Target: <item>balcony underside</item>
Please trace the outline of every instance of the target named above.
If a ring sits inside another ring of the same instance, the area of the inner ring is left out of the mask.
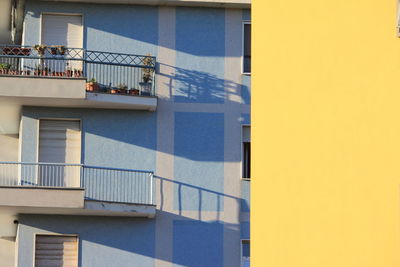
[[[5,213],[14,215],[23,214],[41,214],[64,215],[97,216],[114,216],[137,217],[144,217],[153,218],[156,212],[155,205],[135,204],[127,203],[109,202],[89,200],[85,200],[84,195],[84,189],[80,188],[56,188],[20,187],[22,186],[8,187],[2,186],[0,189],[0,213]]]
[[[0,100],[4,99],[8,102],[20,105],[58,107],[90,108],[113,109],[127,109],[155,111],[157,104],[157,98],[149,96],[139,96],[86,92],[85,85],[85,79],[77,78],[72,79],[64,78],[23,77],[11,77],[8,76],[0,78]]]
[[[0,134],[17,134],[19,131],[19,125],[22,106],[58,107],[63,108],[85,108],[137,110],[154,111],[157,106],[157,97],[149,96],[138,96],[98,93],[94,92],[86,92],[84,79],[45,78],[15,77],[6,77],[2,76],[0,79]]]

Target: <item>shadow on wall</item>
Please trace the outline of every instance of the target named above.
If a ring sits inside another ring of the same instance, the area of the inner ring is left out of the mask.
[[[215,221],[201,221],[163,211],[160,211],[157,216],[169,217],[173,222],[172,229],[172,243],[166,244],[165,251],[172,250],[172,262],[167,253],[161,253],[157,258],[155,254],[155,220],[136,218],[128,218],[122,217],[118,218],[106,217],[78,216],[20,215],[20,225],[19,230],[20,242],[24,242],[27,246],[20,246],[20,263],[27,263],[35,255],[29,256],[33,248],[29,244],[33,242],[34,234],[39,233],[45,234],[47,232],[65,234],[77,234],[79,238],[79,266],[95,267],[108,266],[126,266],[139,267],[154,266],[154,259],[162,260],[179,266],[198,267],[210,266],[217,267],[223,267],[223,235],[239,235],[240,225],[230,225]]]
[[[215,220],[218,221],[221,219],[220,214],[223,210],[223,202],[224,198],[232,199],[237,202],[237,207],[240,207],[240,211],[249,211],[250,209],[249,203],[246,199],[237,197],[212,190],[202,187],[158,176],[153,177],[159,181],[157,190],[158,192],[157,196],[161,199],[157,200],[160,206],[158,208],[159,211],[164,211],[164,204],[166,199],[165,192],[165,188],[171,186],[176,191],[177,196],[173,197],[178,201],[175,205],[175,210],[177,210],[179,215],[182,215],[183,211],[188,210],[183,208],[184,204],[183,199],[188,199],[181,196],[186,192],[190,192],[191,196],[190,202],[197,204],[197,208],[190,210],[197,212],[197,219],[202,220],[203,207],[205,206],[209,207],[214,205],[213,211],[215,211]],[[206,200],[206,204],[202,203]],[[203,210],[208,212],[209,210]]]
[[[158,76],[162,76],[167,78],[170,82],[163,84],[169,88],[169,96],[173,97],[175,102],[192,103],[208,103],[221,104],[231,102],[232,97],[238,101],[233,103],[238,104],[242,104],[247,102],[247,98],[249,95],[249,90],[248,86],[229,80],[220,78],[215,75],[208,72],[186,69],[157,62],[157,69],[164,68],[169,69],[171,74],[162,73],[158,70]]]

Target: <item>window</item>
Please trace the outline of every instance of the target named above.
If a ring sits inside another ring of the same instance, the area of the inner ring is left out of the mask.
[[[243,144],[242,145],[243,149],[242,154],[242,178],[250,179],[250,168],[251,164],[250,163],[251,157],[251,153],[250,134],[250,126],[243,126],[242,135]]]
[[[39,170],[38,184],[42,186],[79,187],[80,183],[80,168],[69,166],[65,166],[64,164],[81,164],[81,139],[80,120],[62,120],[40,119],[39,124],[39,151],[38,156],[39,162],[52,163],[60,163],[58,165],[51,167],[53,165],[40,165]]]
[[[55,266],[62,267],[78,267],[78,240],[77,236],[50,235],[36,235],[35,248],[35,267]]]
[[[244,22],[243,27],[243,73],[251,73],[251,23],[249,22]]]
[[[242,240],[242,245],[241,243],[242,250],[241,254],[242,267],[250,267],[250,240]]]

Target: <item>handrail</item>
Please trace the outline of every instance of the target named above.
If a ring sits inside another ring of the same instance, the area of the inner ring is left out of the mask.
[[[85,198],[89,200],[154,205],[154,177],[152,171],[137,170],[96,166],[92,166],[81,164],[34,162],[0,162],[0,186],[42,187],[65,188],[85,188]]]
[[[60,46],[36,46],[0,45],[0,75],[30,76],[49,77],[85,78],[97,84],[88,86],[86,90],[98,92],[150,96],[155,96],[155,87],[156,57],[149,55],[140,55],[124,53],[118,53],[105,51],[89,50],[82,48],[75,48]]]

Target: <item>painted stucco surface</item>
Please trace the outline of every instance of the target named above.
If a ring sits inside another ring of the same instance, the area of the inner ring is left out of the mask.
[[[144,6],[98,5],[94,7],[84,4],[47,3],[28,1],[25,28],[25,44],[38,44],[40,12],[84,13],[84,47],[90,49],[139,54],[150,53],[158,57],[157,86],[159,102],[156,112],[82,109],[25,107],[22,116],[22,161],[37,162],[38,118],[74,118],[82,120],[82,163],[89,165],[147,170],[154,171],[157,182],[157,214],[154,220],[107,218],[93,217],[25,216],[21,222],[20,239],[26,243],[33,242],[32,233],[36,231],[77,232],[82,236],[80,261],[83,266],[209,266],[240,267],[240,238],[244,227],[240,220],[241,210],[248,214],[249,186],[242,186],[240,162],[242,124],[250,124],[250,91],[249,76],[241,75],[242,21],[248,19],[250,12],[233,9],[153,7]],[[31,260],[32,248],[25,244],[19,251],[20,265]],[[104,257],[114,258],[122,257],[116,261],[106,260],[107,265],[100,264]],[[146,240],[143,248],[139,248],[141,240]],[[102,254],[99,259],[93,259],[96,253]],[[90,265],[91,260],[99,265]],[[142,265],[135,265],[137,260]]]
[[[19,230],[19,241],[18,266],[32,266],[31,260],[34,256],[32,248],[35,234],[71,234],[78,235],[79,241],[79,266],[91,267],[110,266],[130,266],[134,267],[149,266],[154,266],[154,220],[122,218],[96,217],[84,216],[85,217],[70,216],[22,215],[19,219],[20,223]]]
[[[31,162],[37,162],[38,133],[39,119],[44,118],[67,119],[77,119],[81,120],[82,142],[82,163],[95,166],[136,169],[154,171],[155,167],[156,134],[155,117],[155,113],[138,111],[104,110],[41,108],[35,107],[25,107],[23,111],[22,120],[22,161]]]
[[[181,267],[185,266],[200,267],[208,266],[219,267],[223,267],[223,261],[221,256],[223,252],[223,228],[221,224],[217,222],[211,222],[207,223],[203,222],[175,221],[173,225],[173,231],[174,235],[173,239],[174,263],[173,267]]]
[[[174,178],[178,183],[175,187],[175,195],[174,208],[177,210],[202,210],[223,211],[223,190],[224,170],[223,166],[224,156],[224,122],[223,114],[219,113],[194,113],[184,112],[175,114],[175,125],[174,152],[175,156],[174,169]]]

